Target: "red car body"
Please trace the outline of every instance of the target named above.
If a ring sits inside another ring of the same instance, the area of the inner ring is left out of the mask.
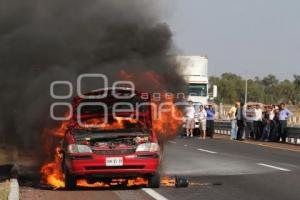
[[[83,178],[94,180],[109,178],[120,178],[143,177],[147,178],[150,187],[159,187],[159,178],[160,150],[157,137],[155,133],[152,129],[151,103],[150,96],[130,89],[120,88],[108,88],[90,92],[85,94],[86,98],[74,97],[73,104],[74,114],[70,123],[70,127],[66,132],[62,145],[63,153],[63,158],[62,167],[64,172],[66,188],[71,189],[76,188],[76,179]],[[103,129],[99,128],[89,128],[79,127],[78,120],[85,121],[105,118],[104,117],[108,118],[110,124],[116,123],[114,118],[122,119],[122,124],[126,124],[125,127]],[[124,112],[124,105],[119,105],[123,108],[113,113],[110,110],[113,104],[123,102],[134,105],[143,105],[139,107],[135,107],[134,111],[127,108]],[[98,103],[100,102],[108,105],[108,113],[104,112],[101,107],[90,107],[88,106],[79,108],[84,111],[78,115],[78,107],[83,103]],[[114,92],[121,96],[134,94],[134,96],[125,100],[117,98],[111,94]],[[89,99],[88,97],[102,94],[107,91],[107,96],[101,99],[93,98]],[[129,115],[138,123],[133,123],[126,121]]]

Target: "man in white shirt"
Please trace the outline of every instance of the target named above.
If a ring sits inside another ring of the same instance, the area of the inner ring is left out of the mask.
[[[201,130],[203,133],[203,138],[205,141],[206,137],[206,126],[207,114],[206,110],[205,110],[203,105],[201,105],[199,109],[199,112],[197,113],[198,115],[199,126],[200,132],[200,140],[201,138]]]
[[[244,109],[244,116],[246,120],[246,138],[249,139],[254,138],[253,133],[253,131],[254,133],[253,128],[254,130],[253,125],[255,114],[254,106],[252,105],[247,105],[246,109]]]
[[[186,116],[186,133],[187,137],[193,137],[193,132],[195,124],[195,109],[193,105],[193,102],[191,101],[189,101],[189,105],[187,106],[185,110]]]
[[[261,110],[260,105],[257,104],[255,109],[254,112],[255,113],[254,120],[254,137],[255,139],[259,139],[261,137],[262,133],[262,108]]]

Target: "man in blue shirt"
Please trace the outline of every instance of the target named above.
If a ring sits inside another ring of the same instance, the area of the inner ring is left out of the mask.
[[[207,133],[208,137],[209,137],[213,138],[214,132],[214,125],[215,115],[215,111],[211,104],[210,104],[206,110],[207,114],[207,123],[206,121],[207,129]]]
[[[287,128],[287,122],[289,118],[293,115],[286,107],[285,109],[285,103],[281,103],[280,105],[279,118],[279,135],[278,140],[279,142],[281,137],[281,141],[284,143],[286,142]]]

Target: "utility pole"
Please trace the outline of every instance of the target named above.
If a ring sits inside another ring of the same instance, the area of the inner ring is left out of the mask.
[[[246,79],[245,82],[245,100],[244,98],[245,102],[243,103],[247,104],[247,100],[248,94],[247,95],[248,91],[248,79]]]

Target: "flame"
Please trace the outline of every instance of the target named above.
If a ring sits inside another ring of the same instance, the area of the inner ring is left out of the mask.
[[[47,184],[51,186],[55,189],[62,188],[66,187],[65,186],[63,175],[61,167],[62,156],[60,152],[60,147],[56,147],[55,149],[54,156],[54,160],[51,162],[47,163],[42,166],[40,171],[42,175],[42,182]],[[49,156],[52,156],[52,151],[53,141],[50,139],[54,139],[56,138],[61,139],[65,135],[65,131],[66,131],[70,124],[70,122],[68,121],[62,121],[58,128],[54,129],[45,129],[44,134],[44,138],[45,144],[44,148],[46,152],[47,152]],[[57,146],[57,143],[54,144]]]
[[[110,183],[101,182],[89,183],[88,182],[86,179],[83,179],[77,180],[77,186],[81,187],[94,188],[108,188],[114,186],[123,185],[127,182],[126,186],[129,187],[137,186],[146,185],[148,184],[148,180],[144,178],[140,177],[138,177],[134,179],[112,179]]]
[[[129,187],[136,186],[144,185],[148,185],[148,180],[144,178],[140,177],[135,178],[137,179],[129,179],[127,183],[128,188]]]
[[[175,178],[170,178],[166,176],[162,178],[161,181],[161,185],[163,186],[170,187],[174,187],[176,183]]]
[[[106,183],[102,182],[88,183],[89,182],[85,179],[80,179],[82,180],[77,180],[77,186],[81,187],[96,188],[106,188],[110,187],[110,185]]]
[[[175,105],[174,94],[173,96],[167,95],[171,93],[164,92],[160,92],[161,99],[158,101],[153,101],[158,105],[153,109],[157,109],[154,113],[157,113],[157,116],[153,116],[153,130],[157,133],[160,138],[171,138],[176,136],[178,128],[182,125],[182,120],[183,114],[181,110]],[[153,71],[146,71],[142,73],[139,77],[136,77],[132,74],[122,69],[119,73],[120,77],[124,79],[129,81],[138,82],[138,80],[142,80],[148,82],[148,84],[152,85],[154,89],[159,90],[159,91],[164,90],[163,82],[163,78],[161,78],[158,74]],[[165,104],[163,112],[158,109],[160,104],[163,103]]]
[[[59,126],[58,128],[50,129],[45,129],[44,131],[44,135],[45,133],[46,137],[60,137],[62,138],[65,134],[66,129],[69,127],[70,123],[69,121],[62,121]],[[65,116],[65,117],[70,115],[68,114],[70,113],[66,113]]]
[[[174,103],[173,98],[169,98],[171,99],[163,99],[162,102],[166,104],[163,107],[164,110],[158,110],[157,116],[158,117],[153,119],[153,128],[160,138],[171,138],[176,136],[178,129],[182,124],[182,120],[181,119],[183,115],[181,111]],[[160,101],[158,104],[161,103]]]
[[[65,184],[63,180],[63,174],[61,170],[61,156],[59,152],[59,148],[56,148],[56,152],[54,161],[50,163],[48,163],[42,166],[41,171],[41,172],[43,176],[43,182],[48,183],[46,184],[53,186],[55,190],[56,189],[65,187]]]
[[[159,75],[152,71],[148,71],[144,72],[143,76],[144,76],[146,80],[148,80],[157,88],[161,88],[162,84],[161,86],[161,77],[160,79]]]
[[[78,126],[77,128],[82,128],[95,127],[106,130],[113,129],[121,129],[125,128],[126,124],[126,122],[128,122],[132,124],[137,124],[138,122],[138,120],[133,118],[115,117],[113,122],[111,123],[104,123],[103,119],[99,118],[95,118],[84,121],[82,125],[84,126],[82,127]]]

